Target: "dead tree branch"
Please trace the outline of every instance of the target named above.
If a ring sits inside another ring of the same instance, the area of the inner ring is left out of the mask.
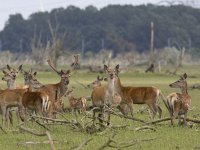
[[[49,140],[50,146],[51,146],[51,150],[55,150],[55,146],[54,146],[52,138],[49,132],[47,131],[46,130],[46,134]]]
[[[83,147],[84,146],[88,144],[93,138],[90,138],[86,140],[77,147],[76,150],[81,150]]]

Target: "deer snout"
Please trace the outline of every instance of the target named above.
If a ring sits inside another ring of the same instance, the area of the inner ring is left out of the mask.
[[[172,87],[172,84],[169,84],[170,87]]]
[[[3,76],[2,78],[3,82],[5,79]]]
[[[112,73],[111,75],[110,73],[110,77],[112,80],[114,75]]]

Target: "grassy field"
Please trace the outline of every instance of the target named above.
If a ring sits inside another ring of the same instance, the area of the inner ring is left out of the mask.
[[[90,134],[84,131],[74,130],[70,125],[48,125],[52,137],[55,141],[55,147],[59,150],[74,149],[87,139],[92,138],[92,139],[87,145],[83,146],[83,149],[98,149],[104,145],[113,134],[116,134],[113,140],[116,141],[116,145],[122,145],[131,141],[134,145],[121,149],[130,149],[167,150],[182,149],[180,150],[200,149],[200,124],[194,124],[192,128],[177,125],[177,120],[175,126],[171,126],[169,121],[160,123],[155,125],[149,125],[155,129],[155,131],[147,130],[136,131],[135,129],[144,125],[141,123],[124,119],[117,116],[111,116],[112,124],[113,126],[120,125],[128,125],[124,128],[108,128],[104,130]],[[119,76],[123,85],[128,86],[155,86],[161,89],[164,95],[168,95],[170,92],[179,91],[179,89],[171,89],[168,85],[180,77],[178,76],[170,76],[163,73],[150,74],[152,73],[144,74],[140,69],[134,68],[138,71],[131,71],[127,73],[120,73]],[[32,135],[28,133],[22,132],[18,129],[17,122],[15,119],[15,125],[7,130],[7,135],[0,131],[0,147],[6,150],[21,149],[19,150],[28,149],[50,149],[50,145],[48,144],[25,145],[24,143],[29,141],[36,142],[47,141],[47,136],[41,137]],[[91,82],[96,78],[97,74],[89,73],[82,71],[78,71],[72,74],[70,81],[70,88],[74,88],[74,94],[76,97],[81,96],[90,96],[92,90],[85,88],[79,84],[79,82],[85,85]],[[188,117],[200,119],[200,104],[199,100],[200,94],[199,90],[188,90],[192,98],[192,108],[188,113]],[[188,86],[200,82],[200,77],[199,66],[187,66],[179,70],[178,74],[186,72],[188,75]],[[43,83],[55,83],[59,81],[59,77],[53,72],[38,72],[38,80]],[[86,119],[81,115],[75,118],[75,115],[68,113],[64,113],[64,116],[69,119],[76,119],[81,123],[91,121],[87,117]],[[29,122],[27,126],[40,132],[44,132],[47,130],[33,122]],[[134,117],[142,119],[146,121],[150,120],[148,110],[143,113],[136,113]],[[162,118],[170,116],[169,115],[162,101],[160,99],[160,105],[163,111]],[[134,112],[146,106],[144,105],[134,105]],[[18,83],[23,84],[22,76],[20,75],[17,81]],[[0,84],[3,89],[6,85],[2,80]],[[67,107],[68,103],[66,98],[64,98],[65,103],[65,107]],[[58,118],[64,120],[62,116]],[[112,148],[104,148],[107,149],[114,149]]]

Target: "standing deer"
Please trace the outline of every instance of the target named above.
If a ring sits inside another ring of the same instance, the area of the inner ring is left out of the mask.
[[[185,72],[180,78],[180,79],[169,85],[170,87],[175,88],[179,88],[181,89],[181,93],[172,93],[168,95],[166,100],[164,101],[167,108],[170,114],[171,119],[171,123],[173,126],[174,122],[173,120],[177,117],[178,114],[178,123],[180,126],[181,122],[181,115],[184,115],[184,124],[187,125],[187,120],[186,122],[187,114],[188,110],[191,105],[191,98],[188,93],[187,88],[187,80],[186,82],[187,75]]]
[[[122,86],[120,80],[118,80],[118,86],[121,91],[121,95],[122,99],[121,105],[119,107],[120,111],[124,114],[127,115],[125,111],[122,106],[126,104],[131,112],[132,117],[133,115],[133,111],[132,104],[147,104],[149,107],[152,113],[152,119],[154,118],[157,113],[159,113],[159,118],[161,118],[162,110],[158,104],[159,98],[160,95],[164,100],[163,96],[164,97],[159,89],[155,87],[128,87]]]
[[[7,66],[7,71],[6,69],[2,70],[4,75],[2,78],[2,80],[7,82],[7,88],[10,89],[15,89],[20,87],[16,87],[16,78],[18,74],[22,69],[22,65],[19,66],[18,69],[12,68],[8,65]],[[8,120],[8,116],[9,118],[11,125],[13,125],[12,113],[9,107],[7,110],[7,111],[6,115],[7,113],[6,121]],[[19,115],[18,116],[18,112],[16,109],[17,119]]]
[[[120,90],[116,84],[118,77],[119,70],[119,65],[118,65],[114,68],[108,68],[105,64],[104,66],[104,70],[106,74],[107,78],[107,84],[104,86],[99,86],[94,89],[91,96],[93,104],[93,107],[98,107],[100,110],[99,116],[99,120],[102,124],[102,118],[104,114],[105,108],[105,106],[112,107],[113,103],[116,107],[117,103],[116,100],[120,100],[115,98],[117,96],[119,96]],[[110,125],[110,112],[108,112],[108,118],[107,125]],[[95,108],[93,111],[94,122],[95,120],[95,114],[97,110]],[[118,102],[118,106],[120,103],[121,102]]]
[[[122,85],[120,80],[118,76],[118,71],[119,67],[118,65],[114,72],[111,72],[111,74],[115,73],[115,78],[114,82],[109,82],[111,81],[108,76],[109,81],[108,79],[108,85],[111,85],[110,87],[114,86],[114,94],[116,98],[115,99],[112,95],[114,101],[120,101],[121,98],[121,102],[118,108],[124,115],[128,115],[128,111],[125,109],[129,109],[131,112],[132,117],[133,115],[133,111],[132,104],[147,104],[149,107],[152,113],[152,118],[154,118],[158,111],[159,115],[160,118],[161,116],[162,110],[158,104],[159,96],[161,96],[163,100],[164,98],[164,97],[159,89],[154,87],[132,87],[130,86],[126,87]],[[102,97],[96,99],[100,99],[103,101],[104,94],[105,89],[102,89],[106,87],[100,87],[93,91],[95,94],[91,97]],[[124,106],[129,106],[127,107]]]
[[[55,102],[55,97],[58,96],[56,97],[61,98],[64,94],[65,96],[65,94],[68,89],[69,80],[70,74],[70,70],[64,71],[65,70],[58,71],[54,66],[50,60],[47,60],[47,61],[49,65],[61,78],[60,82],[55,84],[49,84],[45,85],[37,90],[39,92],[41,92],[47,94],[49,97],[49,102],[50,100],[52,104],[53,103]],[[50,111],[49,114],[50,115],[52,115],[52,112]],[[54,108],[50,108],[50,110],[53,109]]]

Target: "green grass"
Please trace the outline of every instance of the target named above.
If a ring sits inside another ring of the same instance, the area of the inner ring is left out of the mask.
[[[74,148],[87,139],[92,138],[92,140],[82,149],[99,149],[107,140],[110,137],[115,133],[116,135],[114,139],[118,143],[131,141],[135,140],[136,141],[134,145],[125,149],[133,149],[164,150],[179,149],[183,150],[194,149],[200,149],[199,137],[200,137],[200,124],[195,124],[193,128],[186,127],[177,125],[177,121],[174,127],[170,125],[170,122],[165,122],[155,125],[150,125],[157,130],[155,131],[148,130],[138,131],[134,129],[143,125],[137,122],[123,119],[116,116],[111,116],[112,125],[128,125],[128,127],[119,129],[107,129],[104,131],[91,134],[75,130],[68,125],[49,125],[51,135],[54,140],[60,141],[60,143],[55,143],[55,148],[61,150]],[[178,79],[178,76],[170,76],[163,73],[158,73],[154,74],[150,73],[146,74],[139,71],[131,71],[127,73],[120,73],[119,76],[123,85],[128,86],[155,86],[161,89],[161,90],[165,96],[172,92],[176,91],[179,92],[179,89],[171,89],[168,85]],[[0,131],[0,147],[6,150],[21,149],[19,150],[28,149],[32,149],[36,150],[45,149],[50,149],[49,144],[40,144],[28,146],[21,145],[28,141],[46,141],[48,137],[40,137],[32,135],[31,134],[19,131],[16,120],[14,121],[15,125],[9,129],[7,129],[7,135]],[[74,87],[74,94],[76,97],[81,96],[90,96],[92,90],[82,87],[78,82],[82,83],[86,85],[91,82],[96,78],[97,74],[89,73],[85,71],[78,71],[72,74],[70,81],[70,88]],[[200,104],[199,100],[200,94],[199,90],[188,90],[192,98],[192,110],[188,112],[188,117],[192,117],[197,116],[197,119],[200,119]],[[198,66],[186,66],[180,70],[179,74],[185,72],[189,74],[188,85],[200,82],[200,72],[198,72]],[[38,80],[43,83],[55,83],[59,81],[59,77],[53,72],[38,72]],[[139,113],[133,116],[147,121],[150,120],[148,110],[143,113]],[[46,130],[35,123],[29,122],[28,127],[35,129],[40,132],[44,132]],[[161,100],[160,105],[163,110],[163,118],[169,116],[167,110]],[[64,116],[69,119],[75,119],[74,115],[65,112]],[[140,109],[146,105],[134,105],[134,111]],[[17,81],[19,84],[23,84],[22,76],[19,76]],[[5,83],[1,80],[0,85],[2,88],[7,87]],[[83,116],[79,115],[77,119],[80,123]],[[68,103],[66,98],[64,98],[65,103],[65,107],[67,107]],[[83,119],[83,121],[89,121],[90,119]],[[142,141],[154,138],[154,140]],[[59,119],[63,119],[60,115]],[[105,148],[109,150],[113,148]]]

